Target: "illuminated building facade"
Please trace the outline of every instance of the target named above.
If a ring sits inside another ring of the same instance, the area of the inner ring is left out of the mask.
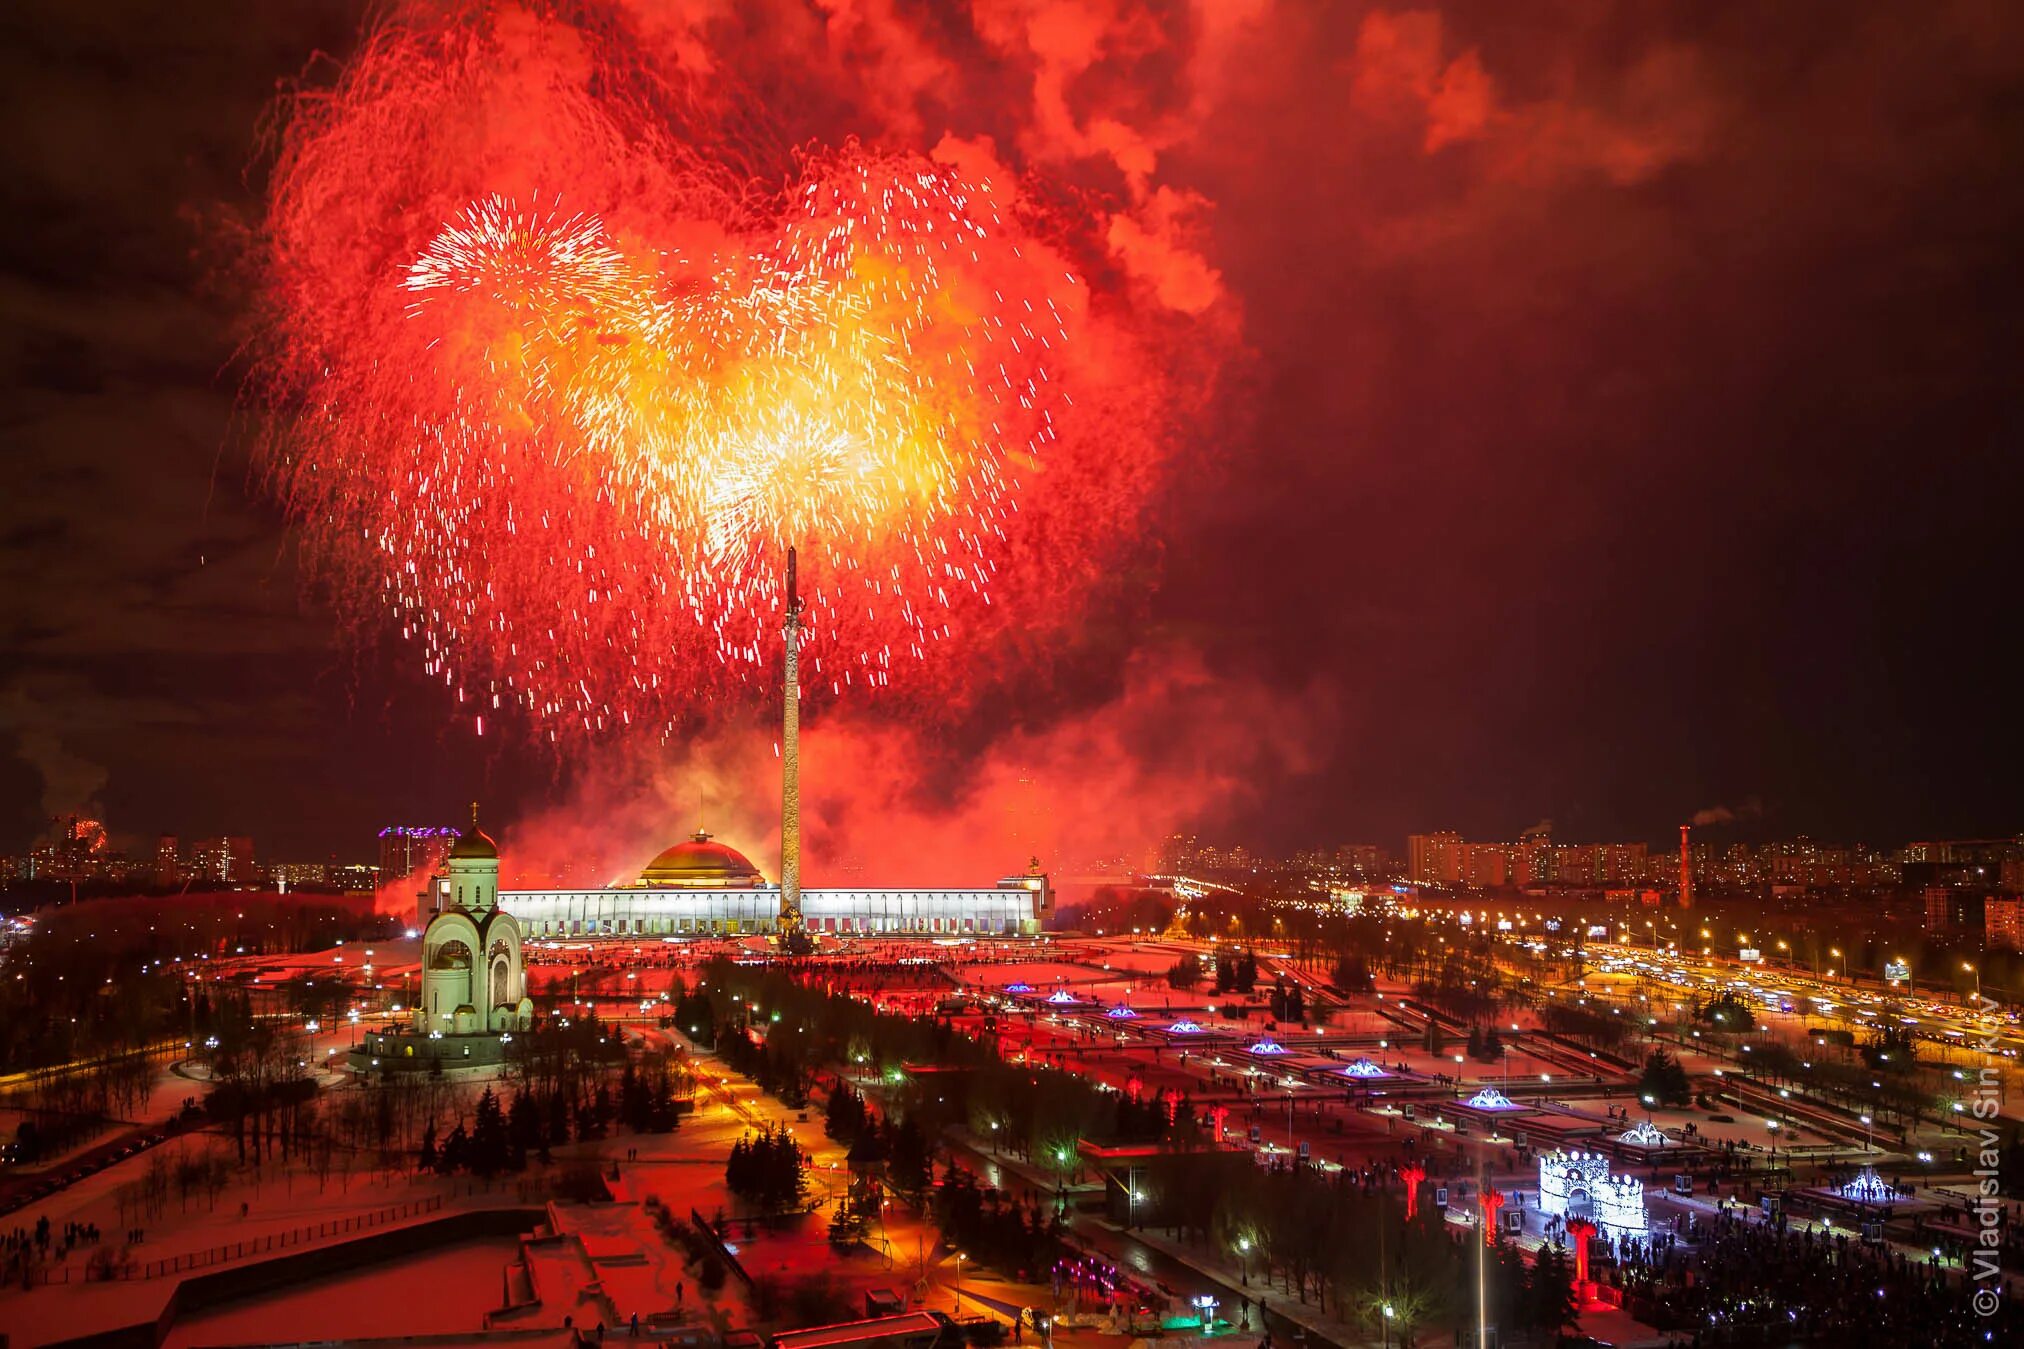
[[[702,831],[653,858],[633,884],[601,888],[531,889],[499,892],[498,905],[515,916],[528,941],[583,937],[685,937],[778,932],[782,895],[745,856]],[[1036,866],[1024,874],[1006,877],[993,886],[970,889],[862,886],[802,889],[799,908],[810,933],[841,935],[894,934],[940,936],[1037,934],[1053,900],[1047,878]],[[457,903],[446,876],[438,875],[422,894],[422,924]]]

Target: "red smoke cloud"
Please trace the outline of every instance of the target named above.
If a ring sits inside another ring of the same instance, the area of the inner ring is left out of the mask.
[[[1014,728],[979,755],[952,758],[924,731],[832,720],[803,736],[802,816],[807,884],[982,885],[1023,867],[1033,856],[1057,876],[1104,864],[1146,867],[1159,840],[1205,817],[1253,805],[1268,791],[1318,766],[1335,731],[1334,696],[1321,686],[1290,694],[1213,675],[1185,653],[1134,657],[1119,698],[1040,728]],[[747,854],[777,881],[780,768],[776,743],[765,731],[727,731],[663,752],[610,757],[577,788],[567,804],[518,823],[500,837],[508,879],[542,885],[564,870],[574,885],[630,880],[657,851],[701,826]]]
[[[1670,165],[1700,154],[1715,130],[1718,113],[1693,49],[1682,45],[1658,43],[1602,80],[1578,81],[1566,62],[1546,70],[1540,95],[1516,99],[1504,92],[1476,46],[1452,52],[1442,14],[1430,10],[1373,11],[1362,18],[1350,64],[1352,106],[1359,116],[1377,123],[1414,121],[1424,124],[1422,147],[1427,154],[1479,143],[1487,154],[1487,176],[1537,184],[1584,172],[1600,172],[1619,185],[1639,182]]]

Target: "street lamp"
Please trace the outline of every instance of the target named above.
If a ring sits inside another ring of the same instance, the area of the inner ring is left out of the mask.
[[[1865,1153],[1871,1152],[1872,1128],[1873,1124],[1872,1117],[1868,1114],[1864,1114],[1859,1117],[1865,1126]]]
[[[954,1310],[960,1314],[961,1281],[963,1264],[967,1257],[965,1253],[956,1252],[956,1273],[954,1297]]]
[[[1236,1244],[1240,1255],[1240,1273],[1242,1286],[1248,1286],[1248,1254],[1252,1247],[1252,1242],[1248,1236],[1240,1236]]]

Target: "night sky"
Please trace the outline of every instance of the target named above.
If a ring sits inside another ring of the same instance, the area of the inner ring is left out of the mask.
[[[1662,838],[1696,810],[1736,814],[1727,837],[1811,835],[1877,842],[2024,830],[2024,720],[2018,706],[2019,328],[2024,228],[2024,21],[2006,5],[1452,3],[1433,11],[1289,2],[1133,7],[1083,0],[1066,37],[1024,3],[979,4],[979,24],[1026,34],[1030,53],[987,44],[946,9],[885,0],[813,43],[805,6],[696,1],[641,9],[717,16],[703,30],[748,53],[777,41],[845,91],[785,116],[792,130],[934,140],[950,129],[1041,160],[1049,128],[1032,91],[1067,59],[1070,116],[1158,129],[1158,183],[1195,200],[1189,242],[1221,277],[1216,314],[1240,342],[1156,505],[1154,589],[1041,681],[948,735],[954,754],[982,753],[1000,726],[1106,714],[1128,656],[1201,668],[1213,690],[1173,716],[1166,746],[1299,745],[1242,763],[1258,785],[1194,824],[1205,836],[1272,849],[1402,837],[1428,827],[1503,838],[1547,817],[1565,839]],[[389,818],[454,818],[481,791],[506,819],[566,796],[575,768],[496,736],[476,742],[398,642],[355,643],[303,583],[282,517],[248,472],[235,237],[260,218],[263,111],[282,82],[355,45],[359,7],[333,3],[160,5],[23,0],[0,14],[5,493],[0,495],[0,848],[25,846],[52,812],[101,811],[118,836],[251,832],[265,857],[359,856]],[[967,78],[871,115],[868,71],[924,45]],[[1121,190],[1085,163],[1061,170],[1082,189]]]

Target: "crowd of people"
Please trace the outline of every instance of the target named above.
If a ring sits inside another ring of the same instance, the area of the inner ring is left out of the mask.
[[[1726,1212],[1683,1222],[1679,1234],[1665,1234],[1646,1245],[1626,1244],[1618,1250],[1611,1280],[1627,1291],[1635,1315],[1701,1343],[1755,1342],[1772,1333],[1781,1341],[1871,1343],[1883,1340],[1930,1345],[2014,1343],[2021,1326],[2006,1298],[1987,1316],[1976,1304],[1974,1284],[1948,1272],[1936,1257],[1915,1258],[1888,1244],[1867,1243],[1852,1231],[1799,1227],[1780,1216],[1765,1222]]]
[[[0,1280],[9,1283],[19,1282],[30,1268],[54,1262],[61,1263],[75,1250],[98,1246],[102,1239],[96,1223],[65,1222],[59,1231],[45,1215],[32,1227],[16,1226],[12,1231],[0,1236]],[[128,1230],[127,1239],[130,1244],[141,1239],[138,1230]]]

